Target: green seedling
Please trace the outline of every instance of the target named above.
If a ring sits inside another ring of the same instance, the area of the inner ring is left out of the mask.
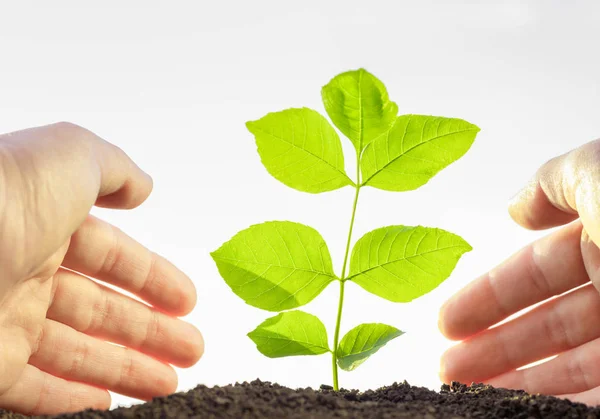
[[[424,185],[441,170],[464,155],[473,143],[480,128],[461,119],[419,115],[398,115],[398,107],[390,99],[383,83],[364,69],[339,74],[321,89],[325,109],[333,123],[353,144],[356,152],[356,176],[353,181],[345,172],[342,148],[338,133],[319,112],[306,108],[294,108],[268,114],[261,119],[245,124],[253,135],[263,164],[271,175],[289,187],[305,192],[320,193],[350,186],[355,190],[341,276],[335,274],[326,242],[316,230],[308,226],[287,221],[272,221],[252,226],[240,232],[211,254],[221,275],[232,290],[248,304],[261,309],[280,313],[266,320],[248,334],[262,354],[270,358],[332,353],[333,389],[338,390],[338,367],[348,371],[353,370],[390,341],[404,333],[395,327],[378,323],[362,324],[352,329],[339,341],[345,284],[349,281],[378,296],[394,302],[408,302],[429,292],[450,276],[461,256],[473,248],[461,237],[441,229],[398,225],[379,228],[367,233],[354,244],[351,256],[349,251],[359,195],[362,188],[369,187],[390,191],[410,191]],[[309,303],[333,281],[339,282],[339,299],[332,347],[329,342],[324,324],[316,316],[294,309]]]

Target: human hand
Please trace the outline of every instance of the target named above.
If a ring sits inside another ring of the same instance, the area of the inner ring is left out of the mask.
[[[82,128],[68,123],[59,123],[0,136],[0,326],[0,408],[27,414],[54,414],[91,408],[106,409],[111,405],[110,391],[143,400],[176,392],[177,376],[172,366],[189,367],[198,361],[203,351],[203,337],[195,327],[177,318],[190,313],[196,303],[196,290],[190,279],[165,259],[148,250],[113,226],[89,214],[92,206],[120,209],[131,209],[141,204],[151,192],[152,180],[127,157],[123,151]],[[117,286],[132,293],[149,304],[145,304],[117,292],[87,277]]]
[[[491,271],[467,286],[445,303],[440,312],[439,328],[445,336],[453,340],[465,340],[447,351],[442,358],[440,375],[443,381],[484,382],[497,387],[523,389],[530,393],[549,394],[592,405],[600,404],[600,330],[600,253],[596,244],[600,244],[600,139],[550,161],[541,167],[532,181],[511,201],[509,212],[516,222],[529,229],[544,229],[570,223],[526,247]],[[553,296],[559,296],[545,302],[522,315],[492,329],[487,329],[510,316]],[[522,370],[516,369],[558,354],[550,361]]]

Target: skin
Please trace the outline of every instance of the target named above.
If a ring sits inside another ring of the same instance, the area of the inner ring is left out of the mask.
[[[59,123],[0,136],[0,312],[0,407],[25,414],[55,414],[91,408],[106,409],[111,405],[110,391],[143,400],[176,392],[177,376],[172,365],[185,368],[194,365],[203,353],[203,339],[197,328],[177,318],[191,312],[196,303],[196,290],[191,280],[167,260],[150,251],[115,227],[89,214],[93,206],[118,209],[131,209],[140,205],[152,191],[152,179],[130,160],[122,150],[81,127],[68,123]],[[143,303],[103,285],[111,284],[138,297]]]
[[[523,389],[530,393],[549,394],[592,405],[600,404],[600,318],[600,251],[596,244],[600,243],[600,140],[596,140],[550,161],[541,167],[533,179],[510,203],[509,213],[518,224],[529,229],[538,230],[561,226],[545,237],[529,245],[492,270],[465,287],[444,304],[440,312],[439,326],[445,337],[462,342],[448,350],[442,357],[440,375],[443,381],[484,382],[497,387]],[[526,369],[519,368],[555,355],[554,359]],[[530,309],[524,314],[508,318],[523,309]]]

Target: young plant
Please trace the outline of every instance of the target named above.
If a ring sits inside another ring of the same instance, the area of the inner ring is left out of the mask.
[[[353,228],[360,190],[368,186],[389,191],[410,191],[424,185],[438,172],[465,154],[474,141],[480,128],[461,119],[416,115],[398,115],[398,106],[389,99],[384,84],[364,69],[339,74],[322,88],[322,98],[327,113],[335,125],[353,144],[356,152],[356,177],[352,181],[345,172],[341,143],[337,132],[319,112],[306,108],[294,108],[268,114],[259,120],[248,122],[247,127],[255,137],[262,163],[271,175],[289,187],[305,192],[320,193],[348,186],[355,190],[341,276],[336,276],[326,242],[314,228],[287,221],[272,221],[254,225],[240,232],[211,254],[221,275],[234,292],[248,304],[261,309],[280,313],[266,320],[248,334],[262,354],[272,358],[290,356],[332,353],[333,389],[339,390],[338,367],[352,371],[391,340],[404,333],[395,327],[378,323],[361,324],[351,330],[339,341],[345,282],[351,281],[375,295],[394,302],[408,302],[431,291],[450,275],[461,256],[473,248],[456,234],[435,228],[395,225],[376,229],[363,236],[354,245],[347,268]],[[326,328],[316,316],[295,309],[310,302],[334,280],[340,285],[333,345],[329,345]]]

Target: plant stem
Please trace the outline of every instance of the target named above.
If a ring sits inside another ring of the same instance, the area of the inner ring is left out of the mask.
[[[337,357],[337,353],[339,341],[339,336],[344,296],[344,290],[346,274],[346,270],[348,259],[354,223],[360,189],[360,180],[359,157],[357,154],[357,176],[356,189],[352,212],[346,247],[345,252],[341,277],[340,278],[340,290],[338,307],[336,324],[334,336],[334,342],[332,354],[333,386],[335,391],[339,390],[338,374]]]
[[[333,387],[335,391],[339,390],[338,374],[337,357],[337,351],[339,339],[339,332],[340,328],[342,311],[344,294],[344,289],[345,281],[340,281],[340,289],[338,309],[336,325],[334,337],[334,345],[332,353],[332,359],[333,381]]]

